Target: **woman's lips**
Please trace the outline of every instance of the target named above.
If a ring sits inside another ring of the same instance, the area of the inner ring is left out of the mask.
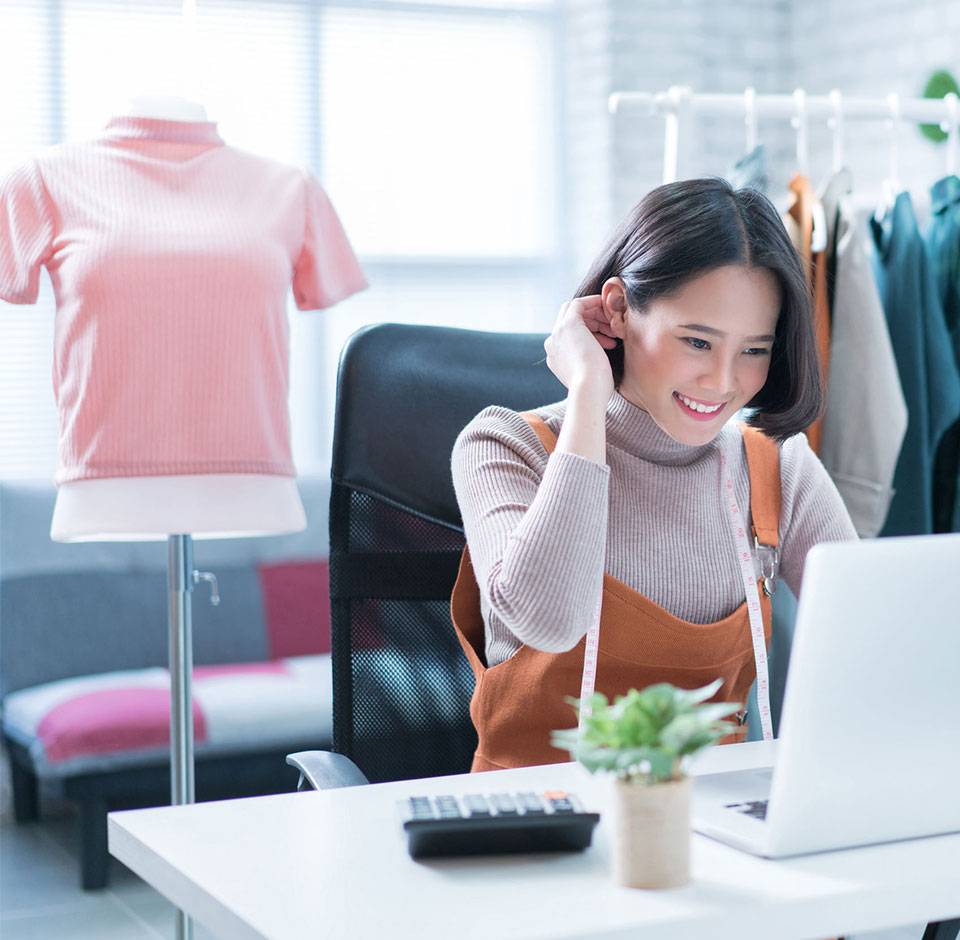
[[[683,401],[678,393],[674,392],[673,397],[679,408],[689,417],[694,420],[701,421],[711,421],[724,411],[726,403],[712,403],[690,398],[686,395],[689,401],[701,404],[715,410],[700,412],[690,407]]]

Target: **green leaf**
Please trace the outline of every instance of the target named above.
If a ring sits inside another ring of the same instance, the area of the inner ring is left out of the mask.
[[[720,679],[698,689],[684,690],[667,683],[654,684],[642,690],[632,689],[612,702],[599,692],[585,700],[592,712],[584,717],[583,728],[560,729],[551,734],[551,744],[569,753],[591,771],[604,770],[613,771],[625,779],[642,779],[653,781],[675,779],[679,774],[680,758],[695,754],[735,729],[733,724],[723,720],[740,709],[740,703],[707,702],[723,684]],[[575,699],[567,698],[579,715],[583,703]]]

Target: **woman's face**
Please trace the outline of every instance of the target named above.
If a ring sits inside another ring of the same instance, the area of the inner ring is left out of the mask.
[[[713,441],[727,421],[759,392],[766,381],[780,305],[780,290],[774,274],[768,270],[725,265],[697,277],[676,292],[653,302],[643,314],[627,309],[622,281],[613,278],[603,287],[604,304],[610,303],[611,327],[624,344],[624,375],[618,391],[627,399],[650,414],[656,423],[677,442],[695,446]]]

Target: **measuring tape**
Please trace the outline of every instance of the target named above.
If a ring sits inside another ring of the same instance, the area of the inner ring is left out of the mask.
[[[758,586],[753,567],[753,559],[743,520],[735,500],[733,483],[725,454],[721,447],[720,456],[723,490],[743,581],[751,631],[756,668],[757,688],[757,698],[764,741],[773,740],[772,723],[769,699],[769,683],[766,646]]]
[[[733,483],[727,463],[726,455],[720,448],[721,483],[738,557],[744,588],[751,631],[757,679],[757,698],[764,741],[773,740],[766,645],[758,585],[753,569],[753,558],[743,522],[735,499]],[[586,720],[593,711],[585,701],[594,693],[596,679],[602,592],[602,580],[601,589],[586,636],[584,663],[580,694],[579,731],[583,735]]]
[[[597,667],[599,636],[599,628],[602,602],[603,588],[601,577],[600,594],[594,609],[590,626],[586,635],[584,662],[580,696],[579,722],[578,727],[580,735],[584,733],[586,720],[592,713],[592,708],[586,701],[594,692]]]

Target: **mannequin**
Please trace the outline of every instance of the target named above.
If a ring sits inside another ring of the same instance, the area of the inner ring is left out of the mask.
[[[286,297],[290,287],[300,310],[324,310],[365,287],[367,283],[328,196],[308,171],[225,145],[201,104],[180,97],[138,96],[111,119],[97,138],[52,146],[0,179],[0,296],[16,304],[35,304],[41,266],[47,266],[57,299],[53,378],[61,425],[56,502],[50,535],[56,541],[164,539],[168,544],[171,705],[171,791],[174,804],[194,802],[193,762],[191,592],[200,579],[213,582],[212,602],[219,603],[214,575],[193,570],[193,538],[269,535],[302,530],[306,525],[290,449],[288,402],[289,331]],[[178,912],[177,938],[193,935],[188,917]]]
[[[197,101],[163,95],[140,95],[127,101],[95,136],[48,146],[0,176],[0,298],[15,304],[36,304],[42,268],[48,272],[56,301],[52,377],[60,427],[52,537],[56,541],[157,539],[167,541],[171,723],[171,799],[175,805],[194,801],[191,594],[199,580],[212,582],[211,602],[219,601],[214,575],[193,569],[193,539],[294,533],[307,527],[290,446],[288,292],[301,311],[327,309],[368,285],[329,197],[309,170],[227,145]],[[192,63],[194,4],[184,3],[187,48],[168,58]],[[177,912],[177,940],[193,936],[189,917]]]
[[[267,474],[242,473],[123,477],[68,482],[60,484],[51,525],[51,538],[56,541],[119,540],[166,539],[169,533],[190,533],[196,538],[219,538],[277,534],[301,531],[307,526],[304,512],[294,478]],[[189,122],[207,122],[207,112],[201,104],[177,96],[139,95],[129,98],[122,113],[132,117]]]

